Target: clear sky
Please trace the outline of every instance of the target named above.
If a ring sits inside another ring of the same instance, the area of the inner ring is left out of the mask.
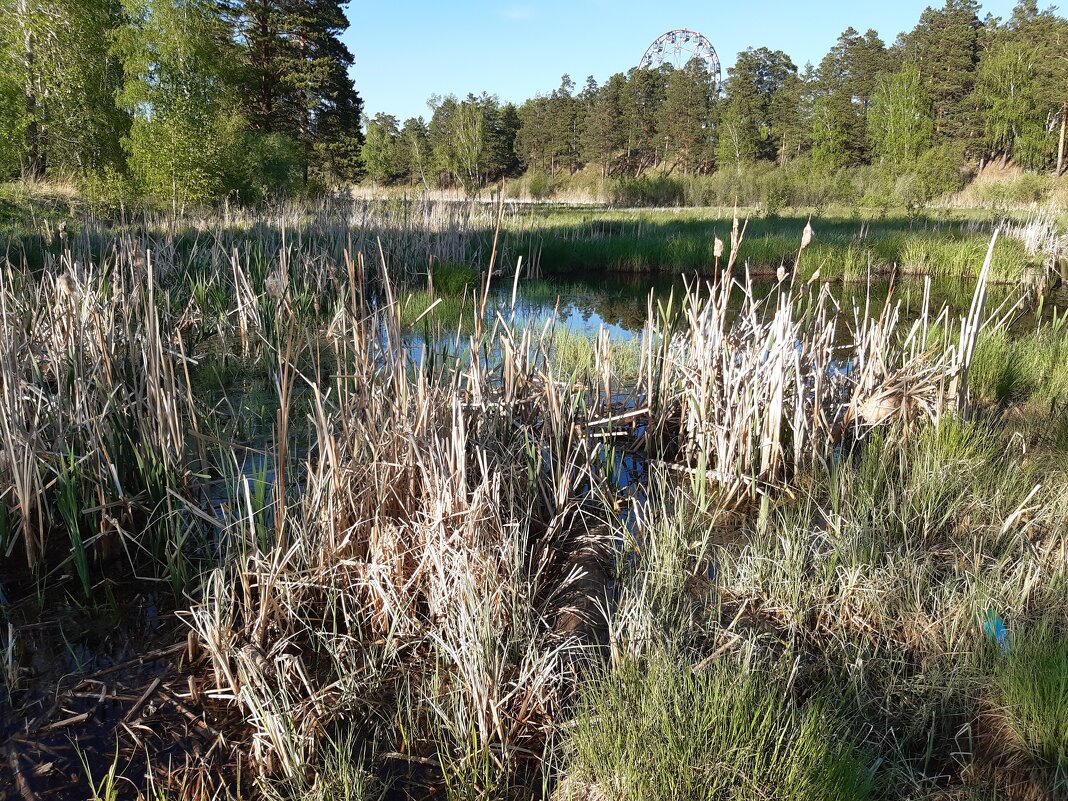
[[[370,116],[382,110],[399,118],[429,116],[426,101],[433,94],[457,94],[486,91],[505,101],[519,102],[558,87],[561,74],[568,73],[580,88],[590,73],[600,82],[616,72],[624,72],[637,64],[648,45],[660,34],[675,28],[691,28],[704,34],[716,48],[725,69],[733,63],[737,52],[750,46],[784,50],[800,68],[808,61],[817,63],[849,25],[862,32],[873,27],[889,45],[900,32],[912,29],[926,5],[941,5],[943,0],[880,0],[876,2],[832,0],[765,0],[761,2],[710,0],[380,0],[371,2],[352,2],[347,9],[351,24],[343,39],[355,55],[354,79]],[[1015,0],[985,0],[982,12],[1005,18],[1010,14]]]

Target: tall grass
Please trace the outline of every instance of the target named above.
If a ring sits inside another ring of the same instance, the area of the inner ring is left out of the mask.
[[[1043,453],[1057,438],[1019,435],[1010,415],[1023,404],[1051,432],[1062,399],[1061,322],[1048,320],[1023,335],[991,318],[986,300],[998,250],[990,245],[964,318],[933,306],[930,280],[914,317],[893,294],[859,293],[843,302],[806,275],[821,242],[788,241],[796,268],[763,295],[743,272],[650,298],[644,330],[635,339],[581,338],[552,318],[532,320],[469,254],[483,233],[474,222],[416,205],[376,208],[357,235],[345,203],[256,232],[253,218],[170,231],[80,229],[42,254],[42,264],[8,260],[0,284],[0,474],[8,528],[3,541],[39,571],[71,575],[84,595],[110,570],[109,542],[144,576],[171,579],[197,651],[183,680],[231,744],[190,763],[209,773],[231,757],[264,797],[374,797],[404,780],[451,797],[524,797],[568,790],[618,797],[894,798],[970,790],[981,779],[990,719],[1023,744],[994,773],[1059,788],[1057,675],[1041,654],[1059,653],[1059,635],[1034,635],[1035,655],[1021,641],[1040,610],[1065,608],[1065,465]],[[429,256],[462,243],[472,267],[449,288]],[[420,209],[428,215],[370,253],[366,237],[383,219],[407,221]],[[1011,652],[999,656],[980,623],[993,610],[1013,631]],[[742,254],[753,232],[730,226],[732,251]],[[400,284],[430,273],[425,291]]]

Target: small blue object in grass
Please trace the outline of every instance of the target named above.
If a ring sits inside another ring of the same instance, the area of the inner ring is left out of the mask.
[[[983,617],[983,630],[987,638],[998,645],[1002,651],[1007,653],[1010,649],[1009,634],[1000,616],[993,610],[987,610]]]

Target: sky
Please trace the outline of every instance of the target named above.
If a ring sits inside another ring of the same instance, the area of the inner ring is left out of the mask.
[[[399,118],[430,116],[426,100],[432,95],[494,93],[503,102],[519,102],[555,89],[566,72],[580,88],[591,73],[599,82],[635,66],[654,39],[671,28],[696,29],[710,40],[723,63],[724,79],[738,52],[750,46],[784,50],[801,69],[807,61],[817,64],[849,25],[862,32],[873,27],[888,45],[916,24],[923,9],[942,0],[811,0],[754,2],[713,0],[504,0],[380,0],[366,3],[352,2],[347,9],[351,25],[342,38],[356,57],[352,73],[369,117],[383,111]],[[1015,0],[985,0],[981,14],[1008,18]]]

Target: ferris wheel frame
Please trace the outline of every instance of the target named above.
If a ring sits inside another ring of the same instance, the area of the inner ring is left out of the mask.
[[[714,88],[718,93],[722,84],[721,64],[718,54],[708,39],[699,32],[688,29],[675,29],[662,34],[647,48],[638,66],[642,69],[652,69],[666,62],[682,67],[693,57],[703,58],[708,64]],[[689,54],[688,58],[682,59],[683,54]]]

